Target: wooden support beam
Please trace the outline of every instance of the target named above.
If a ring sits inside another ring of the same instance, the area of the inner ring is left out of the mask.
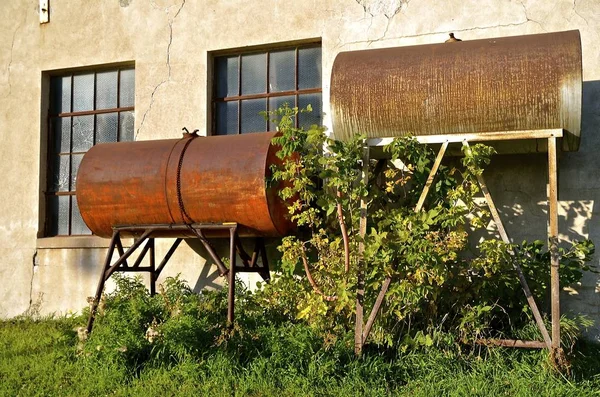
[[[363,344],[367,339],[375,321],[388,290],[391,283],[391,276],[387,276],[384,281],[375,303],[368,318],[368,319],[363,331]],[[437,155],[423,190],[414,211],[416,212],[420,212],[422,208],[429,191],[429,189],[434,180],[445,153],[448,146],[448,142],[444,142],[441,147]]]
[[[538,327],[549,350],[551,346],[551,339],[530,289],[520,266],[515,259],[515,253],[511,248],[509,252],[513,260],[512,261],[513,266],[517,273],[521,285]],[[501,238],[505,244],[511,244],[511,242],[489,191],[485,182],[483,175],[478,175],[477,179],[493,219]],[[463,141],[463,146],[465,146],[467,151],[471,151],[467,141]]]
[[[360,238],[358,249],[357,280],[356,315],[355,316],[355,355],[361,355],[364,342],[363,333],[364,305],[364,281],[365,273],[364,253],[365,247],[364,240],[367,230],[367,203],[368,197],[362,197],[360,204],[359,234]],[[363,149],[362,180],[366,186],[369,180],[369,147],[365,142]]]
[[[444,135],[420,137],[415,138],[421,143],[443,143],[431,171],[423,191],[415,208],[416,213],[421,210],[429,189],[449,143],[454,142],[462,142],[465,147],[470,150],[468,141],[485,141],[519,139],[533,139],[548,138],[549,190],[549,211],[550,223],[549,234],[551,258],[552,327],[552,339],[548,332],[521,268],[514,258],[516,253],[511,249],[509,253],[513,259],[512,264],[516,271],[537,325],[545,341],[503,340],[499,339],[478,341],[479,344],[527,348],[545,348],[552,349],[555,353],[560,347],[560,342],[559,271],[558,240],[557,189],[557,171],[556,140],[564,134],[561,128],[557,130],[542,130],[473,134],[458,134],[451,136]],[[482,175],[477,179],[501,238],[507,244],[512,244]],[[368,337],[379,310],[391,283],[391,277],[387,276],[385,280],[363,331],[361,342],[361,347]],[[394,138],[377,138],[368,140],[368,146],[382,146],[390,143]],[[357,339],[355,332],[355,348]]]
[[[415,208],[415,212],[420,212],[434,179],[442,160],[448,146],[448,142],[447,141],[442,144],[431,170],[423,190],[421,194],[417,204]]]
[[[547,347],[546,343],[542,341],[537,341],[505,339],[479,339],[474,342],[479,345],[490,346],[510,347],[517,348],[542,349]]]
[[[559,263],[560,259],[558,249],[558,189],[557,166],[557,146],[556,137],[552,137],[548,139],[548,192],[549,236],[548,234],[550,256],[551,260],[550,266],[551,276],[551,293],[552,337],[552,350],[556,352],[560,347],[560,292]]]
[[[563,129],[541,129],[539,130],[500,131],[491,132],[469,133],[442,134],[440,135],[421,135],[413,137],[420,143],[425,144],[437,144],[446,142],[455,143],[466,141],[473,142],[497,141],[530,139],[547,139],[552,137],[559,138],[563,136]],[[386,137],[384,138],[372,138],[368,139],[368,146],[385,146],[391,143],[395,137]]]
[[[376,319],[382,304],[389,289],[392,280],[392,276],[387,276],[384,280],[382,286],[375,303],[368,318],[368,319],[363,331],[363,343],[366,342],[372,328]]]

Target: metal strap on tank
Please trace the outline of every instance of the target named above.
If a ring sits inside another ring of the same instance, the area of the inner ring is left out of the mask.
[[[191,142],[199,136],[190,134],[192,136],[183,138],[187,140],[180,155],[177,169],[176,178],[176,187],[178,203],[181,216],[184,223],[189,224],[195,223],[193,219],[190,217],[185,208],[181,192],[181,171],[185,154]]]

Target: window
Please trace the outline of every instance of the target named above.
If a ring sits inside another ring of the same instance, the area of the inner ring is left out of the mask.
[[[67,74],[50,77],[50,100],[48,146],[48,168],[46,198],[46,221],[45,236],[74,235],[91,235],[80,214],[75,196],[78,168],[85,152],[97,143],[107,142],[130,141],[134,139],[134,87],[135,73],[132,67]]]
[[[312,45],[288,47],[265,51],[220,56],[214,57],[213,118],[213,132],[219,135],[266,131],[274,131],[276,126],[267,122],[258,112],[274,110],[286,103],[303,109],[309,104],[314,108],[312,112],[299,114],[297,122],[301,126],[306,127],[312,124],[320,124],[322,111],[321,86],[321,45]]]

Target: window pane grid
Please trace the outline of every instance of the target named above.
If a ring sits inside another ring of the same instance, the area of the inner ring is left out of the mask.
[[[116,112],[129,111],[134,110],[134,106],[129,106],[125,107],[121,107],[95,110],[91,111],[69,112],[54,114],[50,114],[51,117],[74,117],[79,116],[92,115],[110,113]]]
[[[287,101],[292,107],[307,102],[301,98],[321,99],[321,46],[311,45],[279,48],[271,50],[215,57],[214,61],[215,69],[213,107],[213,130],[216,135],[235,134],[273,130],[275,127],[273,123],[259,120],[262,116],[252,114],[258,107],[259,98],[266,102],[261,110],[273,111]],[[309,120],[320,122],[321,103],[311,103],[315,113]],[[296,119],[296,126],[306,124]],[[303,83],[303,76],[310,80]],[[319,94],[309,96],[305,94]]]
[[[67,235],[90,235],[91,231],[87,228],[80,215],[75,196],[77,172],[81,161],[88,149],[97,143],[133,140],[134,94],[134,69],[130,68],[115,69],[53,77],[51,79],[49,138],[48,188],[46,194],[46,205],[47,211],[46,236]]]

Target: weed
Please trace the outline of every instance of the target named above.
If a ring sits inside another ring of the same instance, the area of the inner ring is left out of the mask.
[[[572,374],[563,377],[544,365],[548,356],[545,351],[531,351],[481,348],[469,350],[444,340],[448,334],[440,330],[430,336],[432,343],[427,341],[427,334],[413,335],[414,344],[404,349],[374,345],[368,346],[361,358],[354,357],[352,333],[346,333],[328,343],[317,331],[301,321],[289,321],[285,315],[261,307],[255,296],[241,288],[236,303],[239,315],[234,331],[225,333],[226,291],[215,291],[193,294],[184,282],[176,278],[167,281],[156,296],[150,296],[138,279],[117,279],[117,290],[105,297],[105,311],[99,315],[94,330],[87,340],[80,342],[77,336],[77,327],[85,323],[85,317],[32,320],[25,318],[0,322],[0,395],[20,396],[121,395],[135,396],[188,394],[219,396],[333,396],[360,395],[369,396],[401,395],[421,396],[444,395],[593,395],[600,387],[600,345],[577,341],[572,352]],[[534,329],[523,329],[521,334],[534,336]],[[147,338],[149,327],[156,331],[155,338]],[[79,343],[84,343],[83,351],[76,350]]]

